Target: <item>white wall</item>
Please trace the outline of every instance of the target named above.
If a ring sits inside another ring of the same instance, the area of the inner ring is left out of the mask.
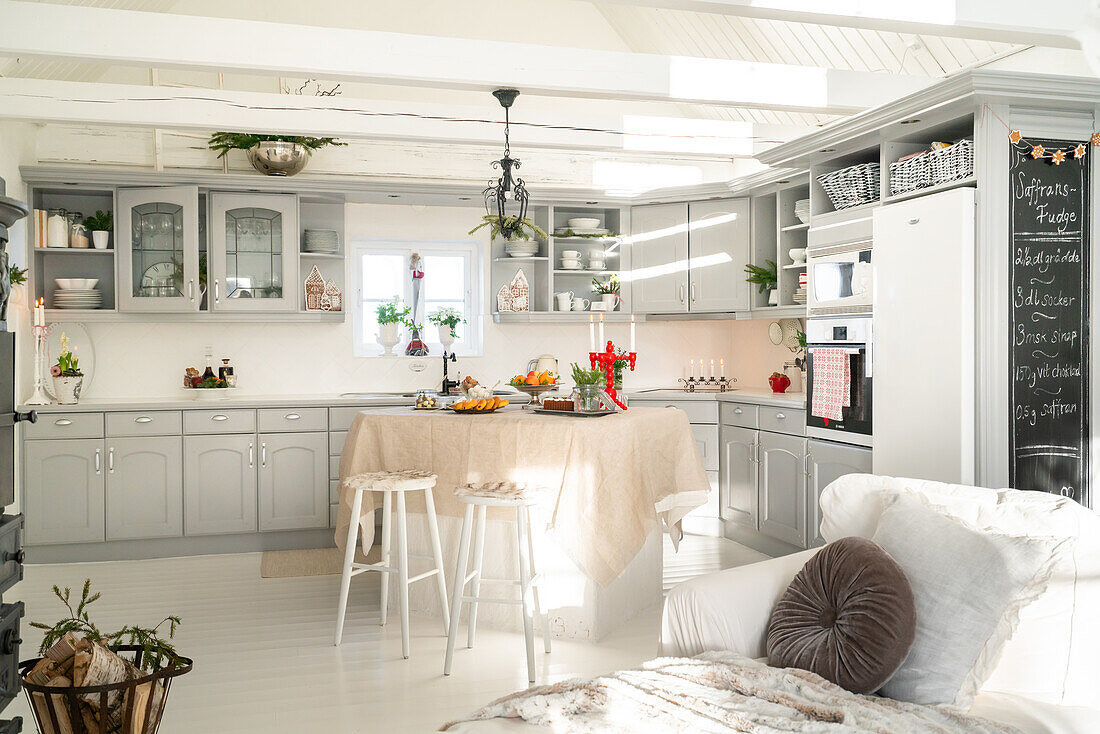
[[[439,358],[427,358],[428,369],[419,375],[411,371],[412,358],[356,358],[352,351],[352,318],[341,324],[255,324],[90,323],[85,325],[95,345],[95,375],[84,395],[89,398],[178,396],[182,372],[186,366],[200,366],[205,346],[213,346],[216,358],[231,357],[239,375],[241,393],[262,395],[405,390],[436,385],[442,377]],[[686,372],[687,359],[726,359],[729,375],[738,377],[743,385],[764,385],[768,374],[792,356],[787,350],[774,348],[767,339],[767,321],[640,322],[637,329],[638,370],[627,378],[628,387],[669,387]],[[569,362],[584,360],[589,345],[587,324],[494,324],[489,316],[484,317],[484,356],[459,359],[458,369],[483,381],[505,380],[523,368],[528,359],[543,353],[554,353],[565,372]],[[355,204],[347,206],[346,229],[349,242],[356,238],[460,240],[480,214],[479,208]],[[608,324],[607,337],[627,342],[627,324]],[[31,369],[29,352],[21,362],[23,375]],[[476,240],[488,247],[486,236]],[[488,314],[488,295],[483,305]]]

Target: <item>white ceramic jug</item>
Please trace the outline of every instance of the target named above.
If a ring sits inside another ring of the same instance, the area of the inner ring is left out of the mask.
[[[528,373],[533,370],[540,372],[546,371],[558,375],[558,362],[554,356],[549,354],[543,354],[536,358],[529,361],[527,368]]]

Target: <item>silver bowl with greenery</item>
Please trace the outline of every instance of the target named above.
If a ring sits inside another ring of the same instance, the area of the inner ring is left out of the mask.
[[[346,144],[329,137],[294,136],[224,132],[217,132],[212,135],[208,143],[209,147],[219,153],[218,158],[224,158],[229,151],[237,149],[246,151],[250,163],[258,171],[266,175],[279,176],[289,176],[297,174],[304,168],[313,152],[329,145],[341,146]]]

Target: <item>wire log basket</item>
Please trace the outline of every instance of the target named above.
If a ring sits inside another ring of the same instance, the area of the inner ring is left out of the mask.
[[[65,687],[33,684],[25,680],[25,676],[43,659],[36,658],[19,663],[22,687],[27,693],[31,711],[41,734],[155,734],[159,728],[172,680],[191,671],[193,666],[192,659],[180,657],[179,663],[171,664],[154,672],[123,682],[91,686]],[[132,653],[134,666],[141,666],[142,647],[135,645],[122,645],[115,649],[116,654]],[[116,702],[112,710],[119,712],[122,721],[111,722],[108,714],[110,701]],[[98,717],[92,709],[98,709]]]

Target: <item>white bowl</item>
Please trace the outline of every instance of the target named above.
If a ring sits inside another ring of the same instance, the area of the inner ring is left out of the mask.
[[[572,229],[588,229],[599,228],[601,220],[598,218],[593,218],[584,217],[568,219],[567,225]]]
[[[793,262],[797,264],[806,262],[807,256],[807,248],[793,248],[788,251]]]
[[[59,278],[54,280],[60,289],[65,290],[93,289],[98,283],[99,279],[93,278]]]

